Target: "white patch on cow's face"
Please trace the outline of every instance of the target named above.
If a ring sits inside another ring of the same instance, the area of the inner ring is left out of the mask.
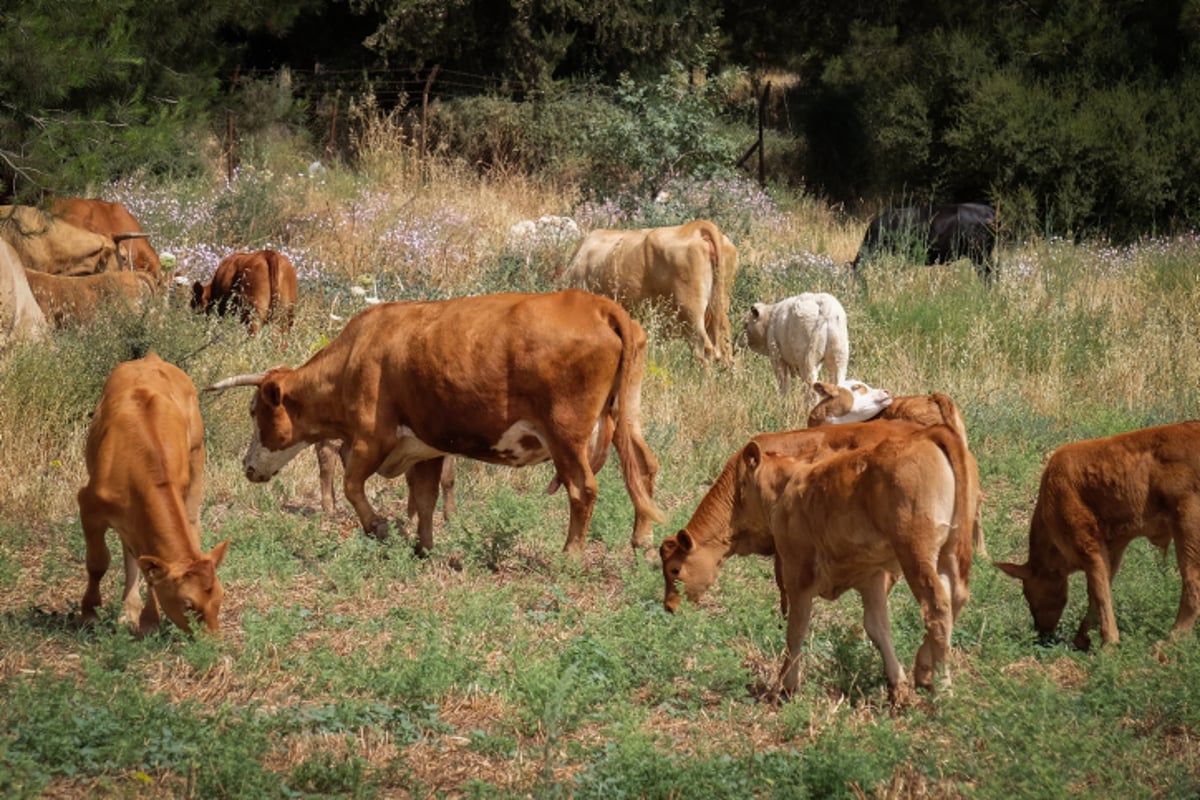
[[[519,467],[540,463],[551,458],[543,436],[530,422],[520,420],[503,433],[498,441],[492,446],[492,450],[504,463]]]
[[[253,482],[264,482],[275,476],[282,468],[300,452],[311,445],[307,442],[299,442],[279,451],[273,451],[263,446],[256,430],[255,437],[250,444],[243,460],[244,469],[247,479]]]
[[[839,389],[847,391],[852,401],[850,409],[846,414],[836,417],[830,417],[827,421],[837,424],[851,423],[865,421],[873,418],[892,403],[892,395],[887,389],[874,389],[860,381],[846,381],[839,384]]]

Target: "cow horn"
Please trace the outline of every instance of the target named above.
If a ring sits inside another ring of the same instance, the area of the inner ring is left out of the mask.
[[[129,232],[125,233],[113,234],[111,238],[112,238],[115,244],[130,239],[141,239],[148,238],[149,234],[142,232]]]
[[[246,374],[227,378],[220,381],[207,387],[203,391],[208,392],[223,391],[230,388],[241,386],[260,386],[266,378],[267,372],[261,372],[262,373]]]

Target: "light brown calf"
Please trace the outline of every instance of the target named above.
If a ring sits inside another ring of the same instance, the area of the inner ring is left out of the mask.
[[[111,562],[105,534],[110,527],[119,533],[124,556],[125,578],[122,616],[142,634],[159,626],[159,608],[174,623],[189,633],[195,623],[212,633],[219,630],[219,611],[224,591],[216,572],[230,543],[227,539],[206,554],[201,551],[200,511],[205,453],[202,422],[195,387],[185,373],[151,353],[144,358],[118,365],[107,379],[88,434],[85,454],[89,480],[77,495],[85,541],[88,584],[80,606],[83,621],[94,621],[101,601],[100,583]],[[139,569],[149,585],[147,601],[143,604],[138,591]]]
[[[71,322],[86,325],[94,324],[104,311],[119,303],[132,310],[139,310],[156,292],[156,285],[151,274],[142,270],[132,271],[106,272],[92,275],[66,276],[48,274],[25,269],[26,278],[33,296],[47,319],[56,327],[61,328]]]
[[[740,500],[733,513],[735,531],[746,518],[755,529],[765,517],[774,543],[788,605],[787,650],[780,678],[787,695],[797,689],[799,652],[808,630],[815,596],[833,600],[850,588],[863,596],[865,630],[883,657],[889,687],[894,697],[906,678],[893,649],[886,596],[902,574],[921,607],[927,633],[916,655],[913,678],[917,687],[932,688],[935,673],[946,666],[953,623],[967,596],[966,574],[970,563],[970,539],[967,533],[967,485],[958,478],[965,472],[964,449],[957,433],[941,424],[886,439],[873,447],[841,452],[815,462],[763,451],[755,441],[743,448],[737,469]]]
[[[1120,640],[1110,590],[1127,545],[1142,536],[1164,551],[1173,541],[1182,583],[1180,603],[1171,632],[1172,638],[1192,629],[1200,609],[1200,422],[1190,421],[1137,430],[1108,437],[1075,442],[1058,448],[1050,457],[1044,469],[1030,526],[1028,563],[997,563],[1004,572],[1020,580],[1039,635],[1054,633],[1068,598],[1068,575],[1081,570],[1086,574],[1088,608],[1074,636],[1075,646],[1086,651],[1090,645],[1089,629],[1099,621],[1102,645],[1114,645]]]

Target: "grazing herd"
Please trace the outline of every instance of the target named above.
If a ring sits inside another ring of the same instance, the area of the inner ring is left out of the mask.
[[[304,449],[317,447],[324,510],[333,509],[333,467],[344,467],[343,491],[367,535],[384,540],[391,526],[369,502],[364,483],[374,475],[406,478],[419,553],[433,549],[433,515],[440,490],[453,514],[454,456],[515,467],[552,462],[549,494],[564,486],[570,507],[565,552],[583,551],[598,493],[597,473],[614,447],[635,514],[630,542],[635,551],[652,548],[652,524],[666,519],[653,498],[659,465],[641,432],[641,391],[648,335],[629,310],[651,302],[669,309],[700,359],[717,363],[734,357],[729,311],[738,250],[712,222],[698,221],[667,228],[592,231],[578,244],[563,278],[572,288],[550,293],[503,293],[435,301],[378,303],[352,318],[333,340],[302,365],[225,378],[207,390],[249,387],[252,437],[242,462],[247,480],[266,482]],[[944,394],[899,396],[847,379],[849,340],[845,310],[831,294],[808,293],[751,307],[742,324],[745,345],[768,357],[783,396],[798,377],[813,393],[806,429],[757,434],[729,458],[685,525],[658,546],[668,612],[705,594],[730,556],[770,556],[788,631],[778,687],[785,696],[798,688],[800,652],[817,598],[833,599],[852,588],[863,598],[863,627],[882,656],[892,696],[910,681],[893,647],[886,599],[902,578],[919,604],[926,633],[913,661],[911,684],[930,689],[947,683],[952,628],[969,598],[968,578],[974,555],[985,556],[980,479],[960,409]],[[216,574],[230,543],[200,551],[200,512],[205,452],[197,390],[185,373],[152,353],[114,368],[105,385],[86,440],[87,484],[78,492],[88,579],[80,616],[94,621],[110,556],[104,536],[111,527],[120,537],[126,570],[122,617],[143,633],[158,625],[160,612],[184,630],[218,631],[223,588]],[[1087,576],[1088,608],[1074,645],[1087,649],[1090,628],[1098,622],[1105,645],[1119,641],[1109,588],[1130,540],[1144,536],[1163,549],[1174,542],[1184,588],[1172,636],[1191,629],[1200,610],[1200,422],[1185,422],[1062,446],[1046,463],[1030,527],[1028,563],[996,565],[1021,582],[1038,633],[1053,633],[1065,608],[1068,575],[1081,569]],[[56,201],[52,216],[24,207],[0,208],[0,319],[7,334],[88,318],[106,295],[138,302],[164,285],[160,263],[137,222],[117,203]],[[872,219],[853,267],[912,233],[930,262],[967,256],[990,279],[997,217],[987,205],[898,209]],[[210,283],[191,286],[196,311],[237,314],[252,334],[266,324],[290,328],[298,293],[295,269],[283,255],[267,250],[224,258]],[[149,587],[145,604],[136,589],[141,575]]]

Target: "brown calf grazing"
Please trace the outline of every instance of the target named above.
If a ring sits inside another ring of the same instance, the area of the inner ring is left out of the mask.
[[[776,549],[780,577],[787,600],[787,650],[780,678],[785,695],[797,688],[800,650],[808,630],[815,596],[834,600],[849,588],[860,592],[864,607],[864,627],[883,657],[888,684],[893,697],[904,682],[904,672],[893,650],[886,596],[902,574],[920,605],[927,632],[914,661],[913,679],[917,687],[932,688],[935,673],[946,666],[953,623],[967,596],[966,574],[970,564],[970,539],[966,533],[967,485],[959,478],[965,471],[964,449],[957,433],[941,424],[886,439],[873,447],[842,452],[814,462],[764,451],[753,441],[741,451],[737,479],[740,501],[734,508],[734,529],[745,516],[756,528],[765,517]]]
[[[630,308],[644,302],[660,304],[677,317],[698,356],[706,360],[722,360],[732,357],[732,332],[728,315],[734,278],[737,268],[737,250],[729,239],[711,221],[700,220],[677,226],[628,230],[594,230],[583,239],[574,253],[564,276],[566,284],[613,298]]]
[[[1192,629],[1200,609],[1200,420],[1146,428],[1108,437],[1071,443],[1054,450],[1044,469],[1030,526],[1028,563],[997,563],[1004,572],[1020,580],[1039,635],[1054,633],[1068,598],[1068,575],[1081,570],[1086,574],[1088,608],[1073,639],[1076,647],[1085,651],[1090,645],[1089,630],[1098,620],[1103,646],[1118,644],[1119,634],[1111,597],[1111,586],[1130,541],[1143,536],[1164,551],[1173,541],[1182,581],[1180,605],[1170,633],[1173,638]]]
[[[859,381],[846,381],[839,384],[816,382],[812,386],[820,401],[809,413],[807,425],[811,428],[826,424],[840,424],[880,419],[907,420],[923,425],[946,424],[960,434],[964,447],[968,446],[965,422],[960,409],[949,396],[939,393],[924,395],[894,396],[885,389],[874,389]],[[974,550],[980,556],[986,558],[987,553],[982,524],[982,494],[977,461],[968,449],[968,478],[972,483],[970,491],[974,506],[972,535]]]
[[[157,287],[151,274],[142,270],[97,273],[93,275],[65,276],[48,274],[25,269],[27,282],[34,297],[45,316],[55,327],[62,328],[71,321],[85,326],[95,323],[104,310],[119,302],[131,310],[139,310],[155,295]]]
[[[575,289],[549,294],[492,294],[439,301],[380,303],[354,316],[332,342],[299,368],[278,367],[263,373],[226,379],[209,388],[216,390],[242,385],[258,387],[250,407],[255,433],[243,461],[248,480],[267,481],[305,447],[328,438],[342,441],[345,455],[344,491],[368,535],[385,538],[389,523],[368,503],[363,484],[374,473],[391,478],[405,473],[418,515],[418,552],[432,548],[432,519],[443,455],[457,455],[514,467],[552,461],[557,471],[549,490],[565,484],[571,506],[566,552],[582,552],[598,491],[595,471],[614,442],[636,515],[631,543],[635,549],[650,546],[652,521],[664,518],[652,499],[658,463],[641,435],[640,406],[646,344],[645,331],[615,301]]]
[[[237,313],[242,323],[254,334],[265,324],[272,323],[279,326],[285,333],[291,329],[294,317],[294,307],[298,298],[298,283],[295,269],[287,257],[272,250],[262,250],[254,252],[240,252],[229,255],[221,261],[209,284],[194,282],[191,304],[193,310],[222,315]]]
[[[775,556],[775,544],[766,515],[753,516],[745,505],[736,479],[742,462],[742,449],[730,457],[683,529],[663,540],[659,549],[665,584],[664,607],[674,613],[681,600],[679,585],[689,600],[697,602],[716,580],[723,564],[730,556],[751,554]],[[851,424],[785,432],[760,434],[751,440],[761,449],[815,463],[840,452],[874,447],[887,439],[906,436],[921,429],[920,425],[901,419],[868,424]],[[966,589],[971,557],[969,546],[959,559],[961,585]],[[968,597],[964,592],[955,596],[955,617]],[[779,583],[782,610],[787,614],[787,601],[783,585]],[[780,564],[776,559],[775,568],[777,583],[780,578]]]
[[[224,592],[216,572],[230,544],[227,539],[207,553],[201,552],[200,512],[205,454],[202,422],[195,386],[183,371],[152,354],[117,366],[107,379],[88,434],[85,454],[89,480],[77,495],[85,541],[88,584],[80,606],[83,622],[95,621],[101,600],[100,583],[111,562],[105,536],[109,527],[119,532],[124,556],[125,576],[122,617],[144,634],[160,624],[159,608],[174,623],[190,633],[195,622],[211,633],[219,630],[219,612]],[[139,569],[149,586],[145,605],[138,594]]]

